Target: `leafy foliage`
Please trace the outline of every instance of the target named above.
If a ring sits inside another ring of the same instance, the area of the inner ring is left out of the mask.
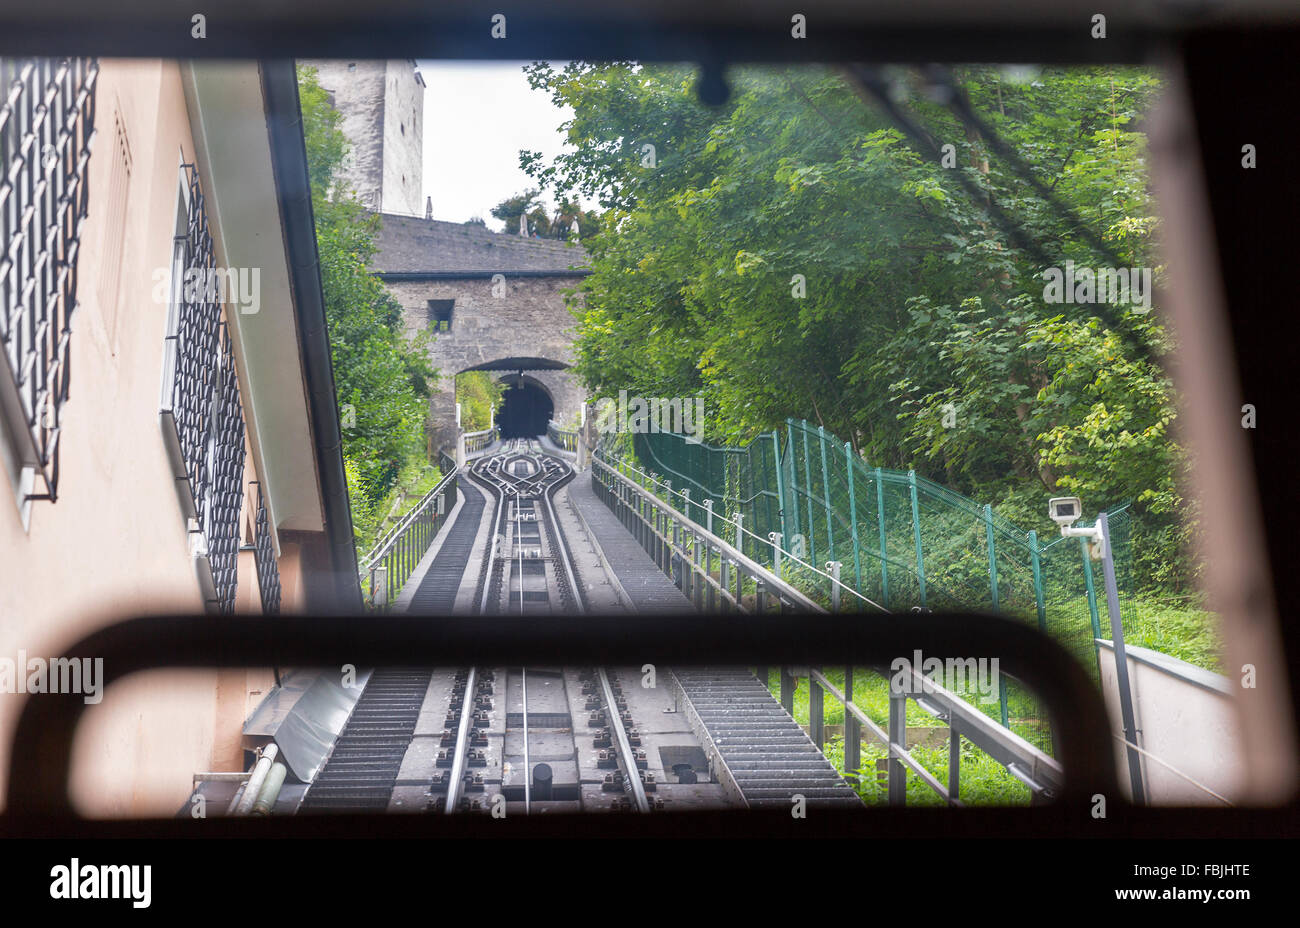
[[[332,108],[311,67],[300,67],[298,74],[321,274],[337,397],[343,417],[343,450],[354,522],[359,541],[368,541],[363,532],[385,513],[376,510],[394,488],[404,467],[424,460],[427,399],[435,372],[428,363],[423,334],[409,341],[403,333],[401,308],[368,268],[375,251],[378,217],[366,213],[351,191],[344,187],[339,171],[348,143],[339,127],[340,115]]]
[[[1029,76],[986,66],[958,71],[957,82],[981,116],[1078,219],[1054,207],[994,154],[990,142],[936,101],[924,75],[900,71],[894,77],[894,98],[948,156],[939,163],[921,155],[884,113],[866,105],[836,71],[821,68],[734,70],[732,99],[715,109],[697,102],[691,69],[573,62],[560,69],[539,63],[526,69],[532,85],[575,113],[564,126],[571,148],[547,164],[537,153],[521,152],[521,163],[543,188],[597,199],[604,209],[596,236],[583,236],[593,269],[574,308],[578,321],[577,368],[595,395],[705,396],[707,440],[736,444],[793,417],[809,419],[847,440],[873,465],[912,469],[972,497],[993,502],[1022,525],[1053,533],[1044,505],[1050,495],[1080,495],[1091,513],[1133,499],[1138,517],[1139,578],[1148,588],[1181,589],[1193,582],[1195,569],[1184,551],[1195,523],[1177,487],[1183,453],[1174,440],[1175,395],[1158,359],[1172,347],[1157,314],[1141,307],[1048,303],[1040,255],[1057,265],[1111,266],[1089,243],[1097,236],[1129,267],[1150,269],[1157,284],[1164,270],[1154,260],[1158,229],[1148,191],[1142,119],[1160,86],[1148,71],[1128,68],[1051,69]],[[1041,250],[1027,253],[992,219],[990,202],[1012,217]],[[959,174],[981,191],[972,198]]]
[[[468,432],[481,431],[490,427],[494,413],[499,412],[504,401],[505,387],[495,380],[490,372],[480,371],[469,371],[457,375],[455,385],[456,402],[461,403],[461,418],[462,428]]]

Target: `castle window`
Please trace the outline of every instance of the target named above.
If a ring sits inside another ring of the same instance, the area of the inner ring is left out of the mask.
[[[428,300],[428,316],[429,324],[434,331],[441,332],[451,332],[454,303],[454,299]]]

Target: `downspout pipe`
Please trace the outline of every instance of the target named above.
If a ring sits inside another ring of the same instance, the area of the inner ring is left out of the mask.
[[[309,608],[316,613],[360,614],[363,609],[342,450],[342,438],[326,319],[295,64],[292,59],[260,61],[267,126],[299,338],[299,350],[305,378],[315,456],[320,484],[332,582],[322,580],[309,595]]]
[[[278,746],[273,742],[264,748],[259,759],[255,765],[243,792],[242,796],[235,810],[235,816],[244,816],[249,815],[262,790],[278,753]]]

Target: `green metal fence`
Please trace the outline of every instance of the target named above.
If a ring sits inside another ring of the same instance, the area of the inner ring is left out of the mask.
[[[1040,538],[978,503],[914,473],[871,467],[834,435],[804,421],[789,420],[784,429],[764,434],[742,447],[715,447],[672,433],[625,434],[608,449],[616,457],[634,455],[643,469],[658,477],[676,507],[701,524],[712,520],[718,533],[741,538],[745,553],[830,603],[827,579],[811,570],[838,561],[841,581],[862,596],[842,599],[842,608],[870,609],[873,603],[896,612],[913,608],[989,610],[1030,620],[1067,646],[1087,669],[1098,672],[1094,637],[1110,637],[1099,563],[1089,558],[1086,538]],[[1109,514],[1123,612],[1132,611],[1131,516],[1126,505]],[[738,513],[741,525],[717,527],[719,518],[734,522]]]

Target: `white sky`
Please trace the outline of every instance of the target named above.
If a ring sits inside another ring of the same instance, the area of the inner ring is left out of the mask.
[[[433,218],[461,222],[480,215],[492,229],[503,232],[503,223],[490,215],[491,208],[507,197],[537,185],[519,168],[519,150],[541,151],[548,162],[565,147],[558,127],[572,112],[553,105],[547,92],[530,88],[523,73],[524,63],[437,62],[425,60],[418,63],[426,84],[423,133],[424,157],[424,195],[433,199]],[[549,213],[554,200],[547,194],[544,199]]]

